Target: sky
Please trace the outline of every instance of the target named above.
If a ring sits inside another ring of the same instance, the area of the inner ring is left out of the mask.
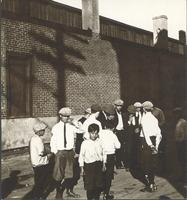
[[[101,16],[107,17],[126,24],[153,32],[153,25],[152,18],[156,16],[165,15],[168,17],[168,36],[175,39],[178,39],[178,31],[180,30],[187,31],[186,20],[187,16],[186,14],[187,6],[186,4],[187,0],[99,0],[99,12]],[[58,2],[74,7],[82,9],[82,0],[53,0]]]

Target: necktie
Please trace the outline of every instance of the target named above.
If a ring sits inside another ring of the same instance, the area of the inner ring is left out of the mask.
[[[66,123],[64,123],[64,147],[66,148],[67,141],[66,138]]]

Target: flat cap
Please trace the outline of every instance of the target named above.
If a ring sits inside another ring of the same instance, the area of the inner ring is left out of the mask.
[[[183,109],[181,108],[183,107],[177,107],[173,109],[173,112],[176,113],[181,113]]]
[[[33,129],[35,133],[39,132],[40,130],[44,130],[48,127],[47,126],[44,122],[40,121],[38,121],[33,125]]]
[[[152,102],[148,101],[146,101],[142,104],[143,108],[148,109],[152,109],[153,107],[153,106]]]
[[[114,105],[119,106],[123,106],[124,105],[124,101],[120,99],[116,99],[118,100],[115,100]]]
[[[127,111],[131,114],[137,113],[136,112],[136,110],[134,105],[129,105],[127,109]]]
[[[142,104],[139,102],[135,102],[134,105],[136,108],[142,107]]]
[[[71,114],[71,109],[68,107],[64,107],[59,110],[59,114],[63,116],[70,116]]]
[[[101,111],[101,109],[100,105],[96,104],[93,104],[91,107],[91,112],[97,112]]]
[[[103,107],[103,111],[111,115],[114,115],[115,113],[115,109],[113,105],[111,104],[105,104]]]

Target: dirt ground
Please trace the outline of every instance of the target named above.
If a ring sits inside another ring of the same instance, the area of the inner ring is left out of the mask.
[[[139,191],[144,187],[142,183],[138,180],[132,177],[131,173],[126,171],[125,169],[117,169],[112,185],[111,190],[114,195],[115,199],[159,199],[163,200],[170,199],[184,199],[186,191],[182,184],[172,179],[161,176],[156,176],[155,180],[158,186],[158,190],[152,193]],[[31,166],[28,153],[24,153],[21,155],[14,155],[3,157],[1,159],[1,179],[2,189],[1,193],[2,199],[21,199],[31,191],[34,184],[32,167]],[[76,193],[80,194],[80,198],[76,199],[86,199],[86,193],[83,186],[83,182],[82,178],[78,181],[78,185],[74,189]],[[55,195],[55,190],[48,195],[47,199],[54,199]],[[64,199],[70,200],[74,198],[67,197],[66,193],[64,193]],[[102,200],[102,194],[101,197]]]

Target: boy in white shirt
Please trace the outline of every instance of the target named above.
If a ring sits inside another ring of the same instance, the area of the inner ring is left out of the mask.
[[[90,138],[87,139],[82,142],[81,148],[79,156],[79,164],[81,168],[81,174],[84,174],[84,187],[87,192],[87,199],[89,200],[96,199],[94,200],[99,200],[101,191],[102,191],[103,185],[103,172],[102,172],[105,168],[105,164],[106,158],[103,152],[101,141],[98,134],[99,132],[99,125],[95,124],[91,124],[88,126],[88,130]]]
[[[35,184],[33,188],[33,198],[40,199],[38,198],[42,198],[45,187],[47,183],[48,178],[49,177],[45,175],[48,174],[48,173],[50,169],[48,163],[49,165],[49,159],[51,155],[52,154],[46,154],[44,147],[44,145],[41,137],[45,134],[45,130],[47,127],[47,125],[40,121],[38,121],[38,122],[34,124],[33,129],[35,133],[35,134],[30,140],[30,146],[29,144],[30,150],[30,155],[31,163],[33,167],[34,173],[34,182]]]

